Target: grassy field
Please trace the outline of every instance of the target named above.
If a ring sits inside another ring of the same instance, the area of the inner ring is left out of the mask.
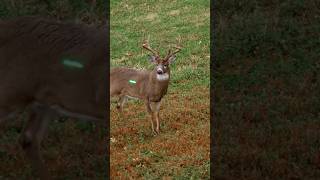
[[[140,0],[120,0],[111,2],[111,63],[112,67],[121,66],[136,68],[152,69],[153,65],[148,62],[146,51],[142,49],[142,43],[144,39],[148,39],[152,47],[159,49],[161,54],[165,54],[169,47],[177,43],[183,46],[183,50],[177,55],[177,59],[171,67],[171,80],[168,92],[163,101],[160,113],[160,118],[162,133],[156,137],[151,136],[151,129],[148,115],[142,102],[136,101],[129,101],[125,108],[123,118],[118,113],[113,103],[111,107],[111,165],[111,179],[134,179],[138,178],[145,179],[209,179],[210,156],[209,152],[210,146],[210,114],[209,110],[210,98],[209,92],[210,76],[209,64],[210,54],[209,48],[210,40],[209,22],[210,18],[210,4],[208,0],[171,1],[167,0],[154,1]]]
[[[47,166],[50,168],[50,173],[53,179],[106,179],[107,177],[106,131],[105,127],[98,126],[94,124],[70,120],[65,121],[61,121],[57,120],[50,123],[49,127],[48,137],[43,140],[42,147],[42,153]],[[52,0],[48,1],[38,0],[26,0],[20,1],[0,0],[0,18],[5,19],[9,17],[13,17],[27,15],[34,15],[53,18],[61,20],[80,21],[88,24],[95,23],[99,24],[105,22],[106,8],[106,1],[102,0],[98,0],[96,5],[92,10],[88,0]],[[32,170],[29,162],[26,158],[18,142],[21,130],[26,122],[22,119],[7,123],[0,127],[0,179],[33,179]]]
[[[320,12],[320,2],[315,0],[305,1],[296,0],[270,1],[227,0],[216,2],[214,11],[215,25],[216,63],[214,85],[215,92],[214,107],[214,148],[213,175],[218,179],[316,179],[320,177],[320,118],[319,83],[320,26],[319,22]]]

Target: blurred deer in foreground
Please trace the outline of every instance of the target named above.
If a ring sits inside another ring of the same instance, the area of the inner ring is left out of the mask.
[[[34,168],[41,179],[49,179],[49,174],[47,169],[44,164],[40,155],[40,144],[47,130],[48,123],[53,118],[62,116],[104,123],[106,118],[107,64],[107,53],[109,53],[107,45],[108,40],[106,27],[100,28],[89,27],[84,25],[69,23],[64,23],[33,17],[23,17],[19,18],[0,21],[0,125],[6,121],[13,120],[19,117],[23,111],[27,111],[26,116],[27,123],[22,133],[20,140],[23,150],[32,163]]]
[[[154,50],[149,46],[147,42],[143,42],[143,48],[153,53],[149,57],[150,62],[154,63],[155,67],[152,71],[130,69],[128,68],[115,68],[111,70],[110,79],[110,95],[119,97],[117,107],[122,113],[123,106],[127,100],[127,98],[137,98],[143,100],[145,103],[148,113],[151,114],[151,119],[152,131],[154,135],[159,134],[160,130],[159,117],[160,103],[163,97],[167,92],[168,87],[170,78],[170,70],[169,66],[176,58],[176,54],[182,49],[179,47],[174,47],[177,49],[174,51],[169,50],[167,55],[163,58],[160,57],[158,51]]]

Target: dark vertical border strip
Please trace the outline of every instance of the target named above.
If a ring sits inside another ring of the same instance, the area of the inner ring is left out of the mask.
[[[214,164],[214,160],[216,149],[214,138],[214,125],[216,120],[216,116],[214,114],[214,88],[216,64],[215,40],[214,31],[215,18],[214,17],[215,11],[214,6],[215,8],[215,2],[216,1],[212,0],[210,2],[210,179],[214,179],[214,168],[215,170]]]
[[[106,1],[106,14],[107,22],[106,20],[107,30],[107,34],[108,32],[107,39],[107,51],[109,52],[106,52],[107,56],[107,74],[106,81],[107,85],[106,86],[107,88],[106,93],[107,91],[106,102],[106,109],[107,115],[106,124],[107,132],[106,130],[107,135],[106,144],[106,150],[107,156],[106,154],[107,160],[107,164],[106,168],[107,174],[107,178],[105,179],[110,179],[110,91],[110,81],[109,77],[110,71],[110,1]]]

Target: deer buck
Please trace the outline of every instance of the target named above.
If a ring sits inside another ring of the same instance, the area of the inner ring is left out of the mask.
[[[50,177],[40,154],[40,144],[47,130],[48,123],[53,118],[62,116],[91,121],[105,123],[106,119],[107,83],[107,65],[109,49],[107,44],[108,38],[107,26],[99,27],[90,27],[78,24],[57,22],[53,20],[44,19],[37,17],[20,17],[12,20],[0,20],[0,125],[9,120],[13,120],[19,117],[23,111],[27,111],[26,116],[27,123],[20,138],[21,145],[37,174],[42,179],[49,179]]]
[[[176,59],[176,55],[181,49],[181,47],[175,47],[176,51],[169,50],[167,55],[163,58],[160,57],[158,51],[154,50],[149,46],[147,42],[143,42],[143,48],[153,53],[149,55],[149,59],[155,66],[152,71],[129,69],[131,68],[115,68],[111,70],[110,75],[110,97],[118,96],[119,98],[117,105],[117,107],[121,113],[124,105],[128,98],[136,98],[140,99],[144,101],[148,112],[151,116],[151,121],[152,133],[155,135],[159,134],[160,130],[159,117],[160,104],[161,100],[166,93],[168,88],[170,77],[170,70],[169,65]]]

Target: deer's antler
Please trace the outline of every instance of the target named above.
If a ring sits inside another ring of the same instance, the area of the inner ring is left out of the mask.
[[[168,53],[166,57],[165,58],[165,59],[169,59],[170,57],[174,55],[180,51],[181,51],[182,48],[179,46],[177,46],[173,47],[177,49],[176,50],[172,52],[171,53],[171,49],[168,50]]]
[[[154,55],[158,57],[159,57],[159,52],[153,49],[149,46],[148,42],[145,41],[143,44],[143,49],[144,47],[147,51],[148,50],[154,54],[152,55]]]

